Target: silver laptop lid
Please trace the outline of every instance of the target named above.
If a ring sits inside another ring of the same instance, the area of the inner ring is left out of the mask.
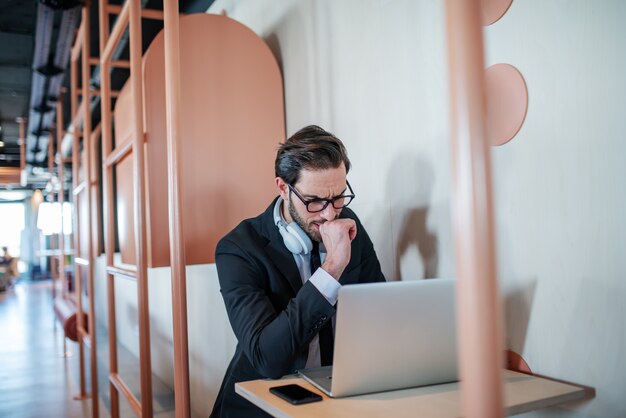
[[[455,281],[451,279],[429,279],[400,282],[393,282],[345,286],[340,288],[336,327],[332,384],[332,395],[338,397],[448,382],[457,380],[455,303]]]

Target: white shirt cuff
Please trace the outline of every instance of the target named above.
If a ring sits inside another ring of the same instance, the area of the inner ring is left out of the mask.
[[[337,302],[339,290],[341,288],[341,284],[329,274],[324,270],[320,266],[314,273],[309,280],[318,290],[325,298],[330,304],[334,306]]]

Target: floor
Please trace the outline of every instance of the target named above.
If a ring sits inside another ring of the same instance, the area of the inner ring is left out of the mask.
[[[66,356],[64,356],[63,333],[53,314],[51,286],[50,281],[26,281],[22,280],[5,292],[0,292],[0,418],[60,418],[91,417],[91,399],[81,400],[73,399],[79,392],[78,345],[66,339]],[[98,350],[99,417],[110,417],[108,374],[108,337],[104,326],[97,326]],[[153,377],[154,409],[156,417],[174,417],[174,393],[158,379]],[[118,361],[121,369],[128,372],[127,384],[139,395],[139,381],[137,361],[127,350],[118,346]],[[127,402],[120,396],[120,417],[135,417]],[[85,363],[89,367],[88,348]],[[90,379],[87,371],[86,379],[88,388]]]
[[[73,374],[71,362],[75,358],[63,356],[63,333],[55,323],[52,305],[51,288],[49,282],[33,282],[26,284],[19,283],[0,294],[0,417],[23,418],[66,417],[88,417],[91,410],[89,401],[75,401],[72,397],[78,393],[78,386]]]

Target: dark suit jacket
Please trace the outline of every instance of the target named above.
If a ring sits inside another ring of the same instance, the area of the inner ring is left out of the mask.
[[[334,316],[335,309],[310,282],[303,284],[293,256],[285,246],[273,219],[274,200],[264,213],[255,218],[245,220],[218,242],[216,250],[216,261],[221,291],[230,322],[238,342],[234,356],[225,374],[211,417],[242,417],[269,416],[235,393],[234,386],[236,382],[266,378],[279,378],[304,367],[308,356],[308,345],[324,324]],[[353,218],[357,225],[357,236],[352,242],[351,259],[339,280],[342,285],[358,283],[384,281],[379,262],[370,239],[357,217],[350,209],[343,208],[340,218]]]

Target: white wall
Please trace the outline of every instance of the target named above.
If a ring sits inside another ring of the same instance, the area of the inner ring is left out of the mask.
[[[626,168],[623,162],[626,146],[620,135],[625,127],[626,92],[625,3],[621,0],[517,1],[500,21],[485,30],[487,65],[504,61],[517,67],[526,78],[530,99],[528,115],[520,133],[512,142],[493,150],[494,180],[500,279],[506,315],[506,346],[522,354],[536,373],[596,387],[596,399],[530,414],[541,416],[626,417],[626,365],[621,354],[626,347],[624,326],[626,286],[622,237],[626,236]],[[455,275],[450,213],[450,172],[444,2],[429,0],[217,0],[208,12],[227,14],[247,25],[268,42],[283,69],[288,135],[308,123],[317,123],[338,135],[346,143],[353,165],[349,178],[358,197],[353,205],[371,235],[388,278],[404,280]],[[219,294],[214,265],[188,267],[189,327],[193,409],[200,417],[208,415],[234,343]],[[171,378],[171,319],[169,269],[150,271],[153,357],[163,360],[154,369],[166,380]]]
[[[615,0],[525,1],[515,1],[503,19],[485,30],[487,65],[503,61],[516,66],[526,78],[530,97],[528,116],[520,133],[512,142],[493,151],[500,279],[506,310],[506,346],[521,353],[535,372],[595,387],[598,393],[594,400],[535,414],[540,416],[571,415],[610,417],[626,416],[626,366],[621,355],[626,347],[624,324],[626,287],[622,237],[626,236],[626,169],[622,161],[626,155],[626,143],[620,134],[626,126],[626,48],[622,45],[626,35],[626,2]],[[217,0],[209,12],[226,12],[264,37],[281,63],[284,73],[288,135],[307,123],[317,123],[336,133],[347,145],[355,169],[348,175],[358,196],[354,206],[372,236],[388,277],[407,279],[455,274],[450,219],[450,175],[444,2],[431,0],[289,1]]]
[[[526,78],[530,100],[526,121],[517,139],[493,151],[500,274],[506,301],[507,342],[525,357],[532,369],[538,373],[596,387],[596,400],[571,407],[579,416],[626,417],[626,364],[622,357],[626,346],[624,297],[626,293],[626,268],[624,263],[626,227],[626,169],[624,163],[626,144],[624,140],[626,100],[626,49],[623,44],[626,34],[626,1],[516,1],[504,18],[486,30],[488,64],[507,62],[516,66]]]
[[[447,135],[447,102],[443,18],[443,9],[431,1],[365,1],[291,1],[273,2],[270,8],[266,2],[218,0],[210,10],[217,13],[225,8],[229,16],[249,26],[267,41],[283,68],[286,101],[287,133],[291,134],[306,124],[316,123],[332,131],[346,143],[353,165],[349,178],[358,197],[353,204],[375,242],[385,271],[391,280],[453,275],[453,256],[447,249],[451,244],[449,220],[449,143]]]

